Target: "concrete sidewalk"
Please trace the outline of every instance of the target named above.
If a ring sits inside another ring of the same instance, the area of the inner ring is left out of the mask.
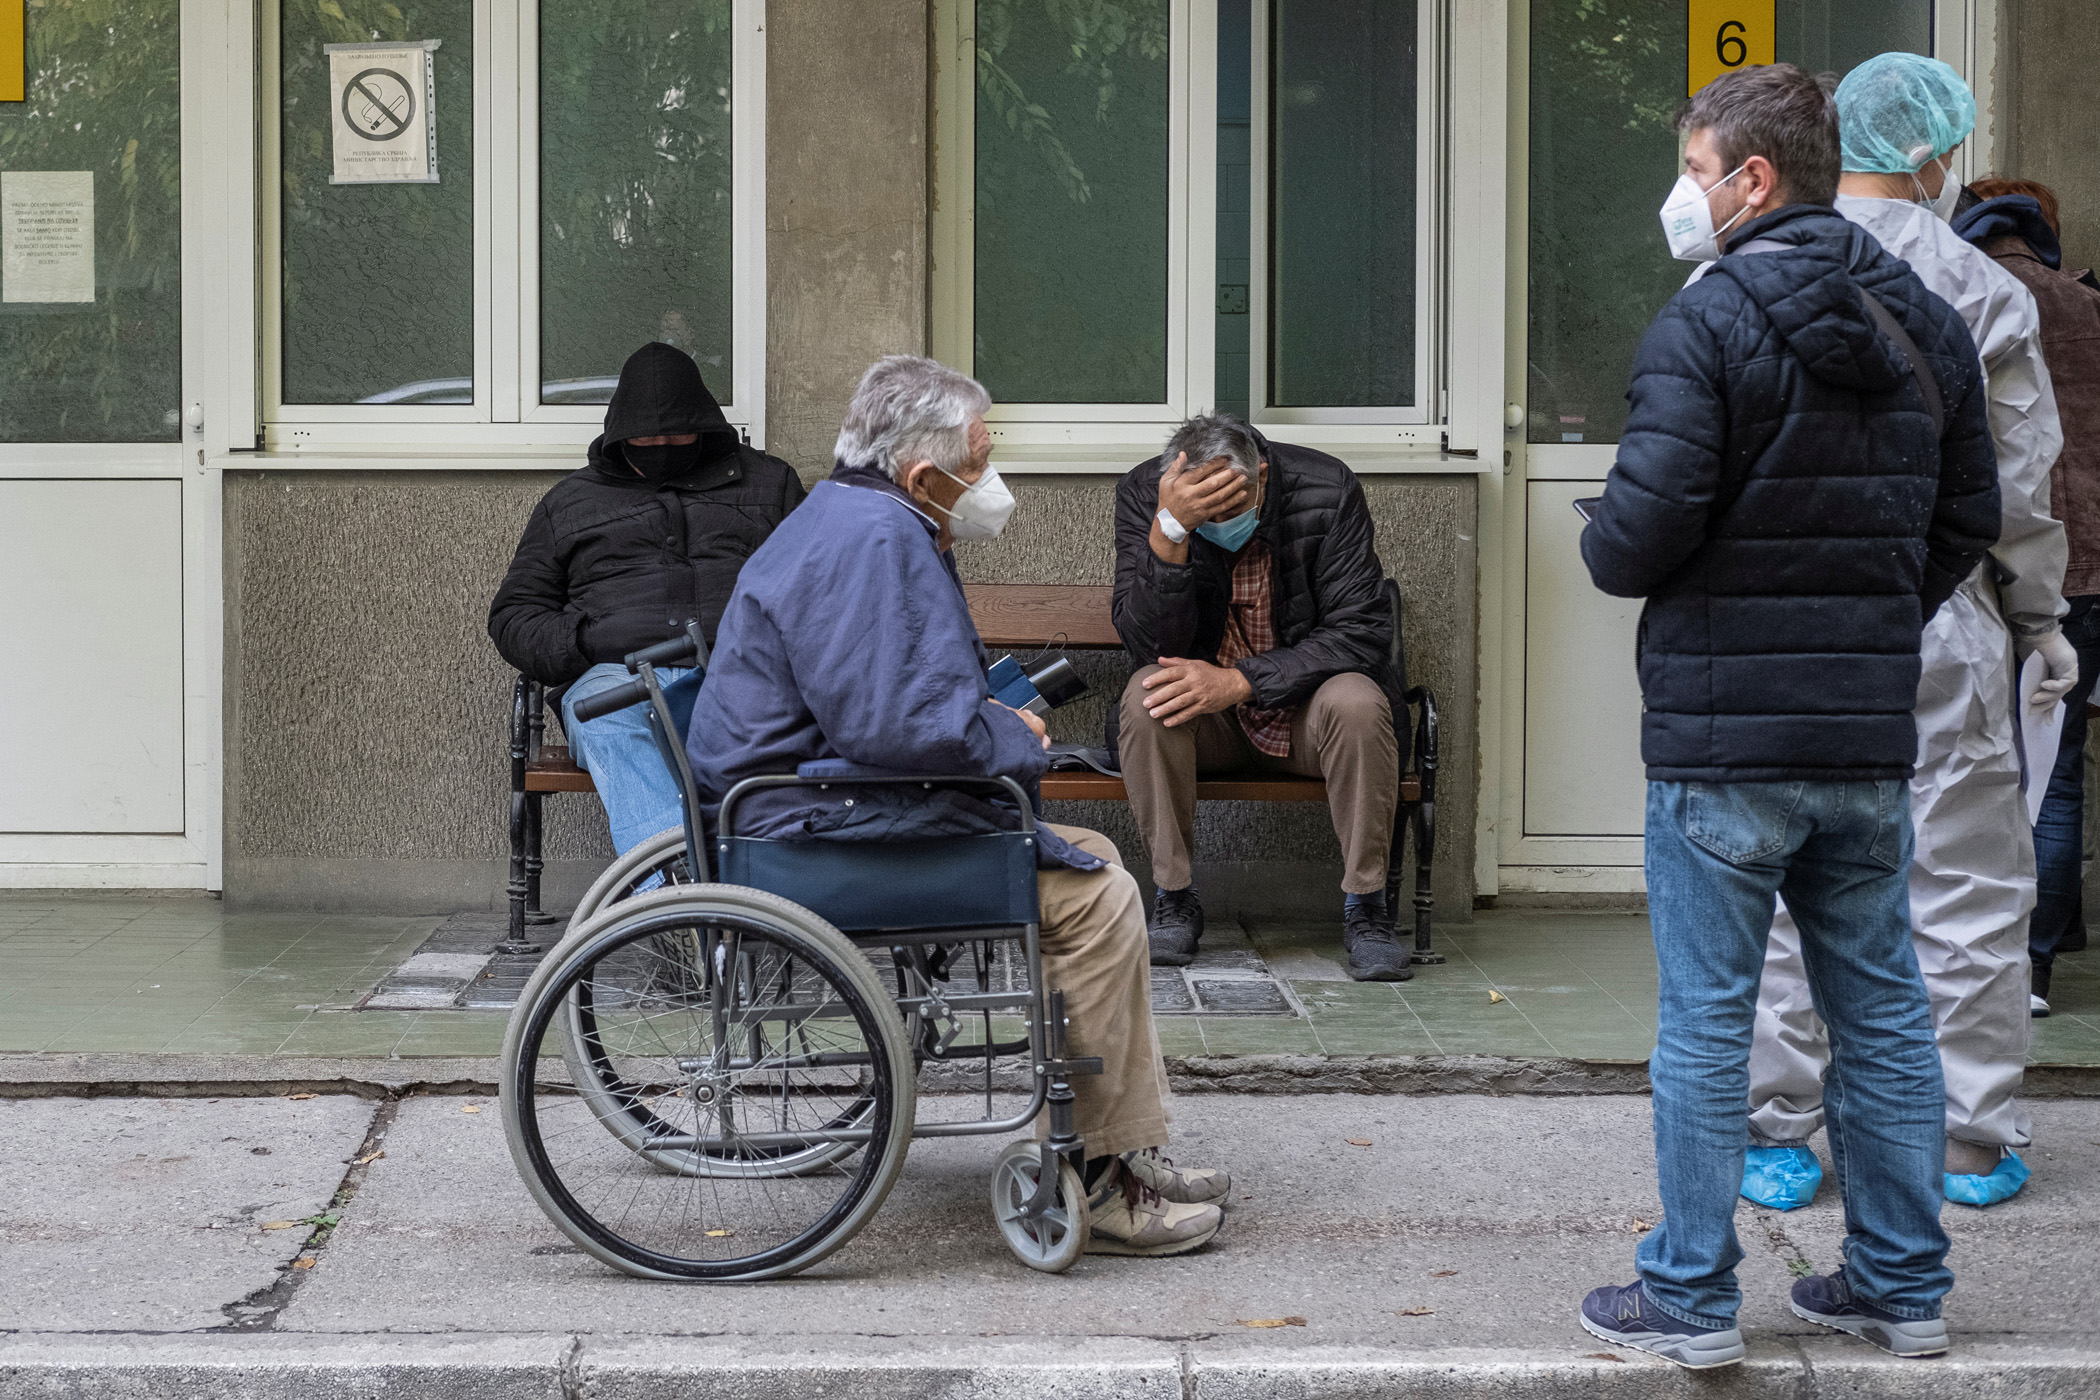
[[[1210,1249],[1179,1261],[1090,1258],[1062,1278],[1031,1274],[1009,1258],[989,1218],[990,1141],[922,1142],[873,1228],[813,1272],[785,1283],[719,1288],[640,1283],[580,1255],[535,1209],[512,1171],[495,1102],[476,1092],[371,1098],[323,1092],[312,1097],[18,1098],[0,1101],[0,1242],[0,1397],[307,1396],[311,1393],[554,1397],[988,1396],[1339,1397],[1608,1393],[1612,1395],[2100,1395],[2100,1101],[2038,1101],[2034,1181],[2019,1199],[1985,1213],[1947,1207],[1958,1287],[1946,1306],[1956,1350],[1944,1361],[1901,1362],[1793,1319],[1783,1300],[1793,1276],[1836,1267],[1842,1222],[1833,1188],[1809,1209],[1784,1216],[1740,1208],[1749,1366],[1701,1377],[1597,1344],[1574,1321],[1584,1290],[1630,1277],[1633,1244],[1659,1212],[1644,1100],[1633,1096],[1187,1095],[1178,1101],[1177,1155],[1236,1172],[1232,1215]]]

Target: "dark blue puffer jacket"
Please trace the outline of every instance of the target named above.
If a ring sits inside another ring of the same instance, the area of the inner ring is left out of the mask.
[[[1732,244],[1770,237],[1795,248],[1725,256],[1705,277],[1673,296],[1644,336],[1633,365],[1628,423],[1600,505],[1582,536],[1582,552],[1597,587],[1614,596],[1646,598],[1637,655],[1644,700],[1642,751],[1650,780],[1719,782],[1909,778],[1913,770],[1921,626],[1976,567],[1999,532],[1998,489],[1978,353],[1959,315],[1863,230],[1823,206],[1789,206],[1741,227]],[[1946,425],[1939,442],[1905,357],[1868,319],[1861,290],[1877,296],[1921,350],[1943,398]]]

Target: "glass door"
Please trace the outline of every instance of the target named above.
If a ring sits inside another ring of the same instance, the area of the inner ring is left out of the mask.
[[[1662,0],[1518,0],[1518,32],[1528,37],[1516,99],[1525,103],[1526,160],[1511,176],[1511,216],[1525,232],[1525,261],[1511,288],[1525,342],[1505,529],[1522,562],[1522,666],[1504,701],[1520,708],[1521,772],[1502,785],[1501,889],[1639,890],[1645,784],[1639,753],[1640,700],[1632,645],[1640,606],[1595,592],[1579,557],[1580,520],[1571,503],[1600,492],[1625,421],[1628,368],[1642,333],[1691,269],[1669,257],[1655,214],[1678,172],[1679,142],[1672,122],[1696,64],[1689,10],[1711,8]],[[1933,0],[1768,0],[1743,7],[1754,23],[1763,14],[1777,60],[1839,74],[1884,50],[1936,51]]]

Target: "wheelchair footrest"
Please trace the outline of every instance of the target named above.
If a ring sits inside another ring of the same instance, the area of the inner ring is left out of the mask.
[[[1066,1078],[1099,1075],[1105,1071],[1101,1057],[1075,1057],[1041,1062],[1037,1067],[1038,1073],[1045,1078]]]

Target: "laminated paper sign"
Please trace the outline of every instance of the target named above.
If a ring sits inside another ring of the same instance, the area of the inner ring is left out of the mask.
[[[94,176],[92,171],[0,171],[0,300],[9,303],[92,303],[95,298],[94,232]]]
[[[437,183],[433,56],[440,40],[405,43],[330,44],[323,47],[328,57],[333,136],[332,183]]]

